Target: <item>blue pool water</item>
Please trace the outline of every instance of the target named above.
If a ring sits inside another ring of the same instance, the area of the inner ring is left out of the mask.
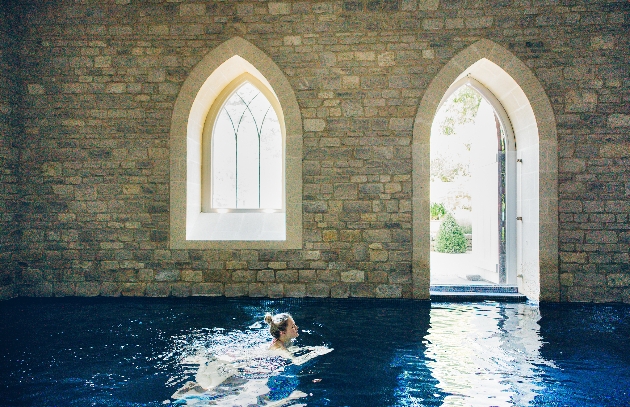
[[[0,302],[0,406],[160,406],[193,405],[412,406],[630,406],[630,312],[628,305],[551,305],[484,303],[436,303],[400,300],[270,300],[207,298],[182,299],[18,299]],[[261,319],[266,312],[287,311],[293,315],[302,332],[295,345],[328,351],[300,365],[259,352],[271,339]],[[232,374],[213,390],[192,389],[202,373],[218,362]]]

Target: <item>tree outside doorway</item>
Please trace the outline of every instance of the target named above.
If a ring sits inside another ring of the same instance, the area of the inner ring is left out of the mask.
[[[498,162],[501,141],[500,126],[493,107],[475,90],[468,86],[461,86],[446,100],[438,111],[432,124],[430,149],[431,159],[430,189],[431,199],[431,285],[453,284],[458,285],[494,284],[499,283],[499,222],[497,214],[500,207],[499,178],[496,170],[501,168]],[[474,233],[478,234],[473,240]]]

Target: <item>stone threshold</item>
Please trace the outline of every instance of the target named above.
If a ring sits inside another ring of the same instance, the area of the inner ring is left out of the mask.
[[[432,285],[430,288],[430,300],[435,301],[460,302],[474,302],[490,300],[492,301],[513,302],[526,302],[528,297],[518,292],[518,286],[482,285]]]

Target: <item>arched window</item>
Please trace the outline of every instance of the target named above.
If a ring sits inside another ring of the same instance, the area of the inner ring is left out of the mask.
[[[235,37],[212,49],[194,68],[182,85],[173,109],[170,137],[170,247],[174,249],[302,249],[302,119],[295,94],[285,75],[266,54],[242,38]]]
[[[222,212],[239,210],[273,212],[282,211],[284,207],[284,186],[283,134],[281,116],[276,98],[255,78],[246,74],[233,81],[222,93],[215,103],[204,130],[203,212]]]

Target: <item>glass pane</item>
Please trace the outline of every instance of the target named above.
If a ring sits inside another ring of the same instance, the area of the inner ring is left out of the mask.
[[[263,125],[263,130],[261,133],[261,178],[260,182],[261,198],[261,207],[278,209],[282,207],[282,196],[283,192],[282,183],[282,136],[278,119],[273,109],[270,109],[269,113]]]
[[[278,119],[270,103],[256,87],[246,81],[229,97],[218,115],[213,134],[212,161],[213,174],[212,179],[212,208],[265,209],[277,209],[282,207],[282,137]]]
[[[212,158],[212,208],[232,208],[236,207],[236,145],[231,117],[228,113],[227,109],[222,109],[216,122],[213,135]]]

